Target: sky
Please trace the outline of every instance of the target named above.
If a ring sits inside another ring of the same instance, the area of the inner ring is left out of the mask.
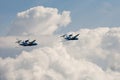
[[[66,0],[67,1],[61,0],[42,0],[13,0],[8,2],[7,0],[1,0],[0,3],[0,35],[5,35],[11,26],[12,22],[15,20],[16,16],[17,13],[20,12],[24,11],[28,9],[36,6],[40,6],[56,8],[61,12],[64,10],[70,11],[71,14],[70,14],[72,22],[68,25],[67,26],[69,27],[59,29],[57,32],[58,33],[64,32],[63,33],[71,31],[76,31],[77,29],[84,28],[88,28],[105,27],[119,27],[120,25],[119,21],[120,19],[119,15],[120,13],[119,9],[120,7],[119,2],[120,4],[120,1],[106,0],[73,0],[75,1],[69,0],[70,1]]]
[[[72,1],[72,0],[67,1],[59,0],[60,1],[54,0],[12,0],[10,3],[5,0],[0,2],[0,80],[120,80],[120,33],[119,12],[120,14],[119,7],[119,1],[107,0],[76,0]],[[27,40],[31,41],[35,40],[38,45],[34,46],[28,46],[24,47],[16,43],[17,40],[21,40],[23,41]],[[81,35],[77,36],[78,40],[68,41],[64,38],[60,36],[66,33],[74,35],[79,34]]]

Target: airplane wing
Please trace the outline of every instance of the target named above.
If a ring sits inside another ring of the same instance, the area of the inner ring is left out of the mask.
[[[25,40],[25,43],[29,42],[29,40]]]
[[[69,34],[69,38],[71,36],[73,36],[73,34]]]
[[[72,37],[74,38],[78,38],[76,37],[79,36],[79,34],[76,35]]]
[[[36,40],[32,40],[34,41],[29,42],[29,44],[33,44]]]

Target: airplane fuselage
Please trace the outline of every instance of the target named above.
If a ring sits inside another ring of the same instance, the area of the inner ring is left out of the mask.
[[[25,46],[36,46],[37,44],[38,43],[34,43],[32,44],[20,44],[18,45]]]
[[[69,37],[65,38],[67,40],[78,40],[78,38],[67,38]]]

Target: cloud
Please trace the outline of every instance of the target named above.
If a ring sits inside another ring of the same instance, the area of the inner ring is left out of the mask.
[[[80,33],[79,40],[75,41],[64,41],[66,40],[60,38],[59,35],[52,35],[58,28],[62,26],[66,26],[70,21],[70,12],[68,11],[64,11],[60,14],[56,8],[50,8],[39,6],[38,7],[34,7],[25,11],[21,12],[17,14],[17,17],[13,24],[13,26],[10,31],[8,36],[2,37],[0,37],[0,80],[119,80],[120,78],[120,51],[119,47],[120,41],[120,28],[116,27],[112,28],[104,27],[106,28],[101,27],[93,29],[81,29],[75,32],[69,32],[75,34]],[[34,47],[23,47],[19,46],[18,48],[14,47],[16,46],[15,42],[17,38],[18,39],[26,40],[26,38],[31,40],[36,39],[36,40],[39,45]],[[45,35],[47,34],[52,34],[50,35]]]
[[[120,35],[119,37],[120,32],[120,28],[109,28],[105,27],[107,28],[103,28],[89,29],[81,29],[76,33],[80,33],[79,41],[76,42],[72,41],[74,42],[70,42],[66,43],[65,41],[65,46],[68,48],[66,48],[69,54],[75,58],[79,60],[80,59],[85,59],[92,62],[97,64],[98,65],[102,67],[102,69],[108,70],[106,69],[110,68],[113,69],[115,71],[120,71],[120,62],[118,60],[118,56],[120,59],[119,55],[120,57],[120,51],[119,47],[120,41]]]
[[[32,50],[34,51],[29,52],[23,51],[22,54],[17,57],[13,59],[13,58],[0,59],[0,79],[3,80],[38,80],[40,79],[45,80],[57,80],[55,79],[62,80],[67,80],[65,79],[74,80],[84,80],[88,79],[95,80],[102,80],[106,79],[113,80],[110,77],[110,75],[103,71],[101,68],[94,64],[88,61],[84,60],[77,60],[75,59],[67,53],[66,49],[64,48],[62,44],[59,44],[52,47],[45,47]]]
[[[59,27],[63,27],[64,25],[64,27],[71,22],[70,16],[70,12],[68,11],[64,11],[60,14],[58,10],[56,8],[52,8],[40,6],[36,6],[38,7],[34,7],[29,9],[25,11],[19,12],[17,15],[16,19],[13,23],[12,26],[13,26],[10,30],[8,34],[11,35],[41,35],[46,34],[44,35],[48,34],[46,35],[50,34],[49,35],[54,33],[54,31],[56,31]]]
[[[10,47],[8,46],[12,45],[13,38],[11,37],[12,38],[8,37],[0,37],[0,45],[1,43],[0,47]],[[10,41],[7,41],[8,40]]]
[[[75,33],[73,34],[80,33],[79,40],[77,41],[65,41],[53,35],[51,37],[47,36],[46,38],[44,37],[39,36],[41,37],[36,36],[38,41],[39,40],[39,44],[41,46],[35,47],[29,47],[25,48],[25,47],[20,48],[15,48],[17,54],[18,49],[21,49],[21,52],[18,53],[16,57],[5,57],[4,60],[1,56],[0,61],[0,79],[3,80],[40,80],[38,79],[47,80],[67,80],[65,79],[72,80],[119,80],[120,78],[120,51],[118,47],[119,47],[120,41],[120,35],[119,37],[120,32],[120,28],[109,28],[107,27],[105,28],[85,29],[81,29],[76,32],[72,32]],[[31,50],[26,50],[29,48]],[[11,54],[12,55],[13,54],[9,52],[9,54]],[[40,40],[40,39],[44,39],[42,40]],[[47,41],[50,40],[50,42]]]

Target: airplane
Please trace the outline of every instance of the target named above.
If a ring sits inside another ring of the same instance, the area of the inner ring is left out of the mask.
[[[78,38],[76,38],[80,35],[78,34],[74,36],[72,35],[74,34],[68,34],[70,35],[65,34],[60,37],[64,37],[64,39],[69,40],[78,40]]]
[[[36,46],[38,44],[35,42],[36,40],[31,41],[27,40],[23,41],[21,40],[19,40],[15,43],[17,43],[22,46]]]

